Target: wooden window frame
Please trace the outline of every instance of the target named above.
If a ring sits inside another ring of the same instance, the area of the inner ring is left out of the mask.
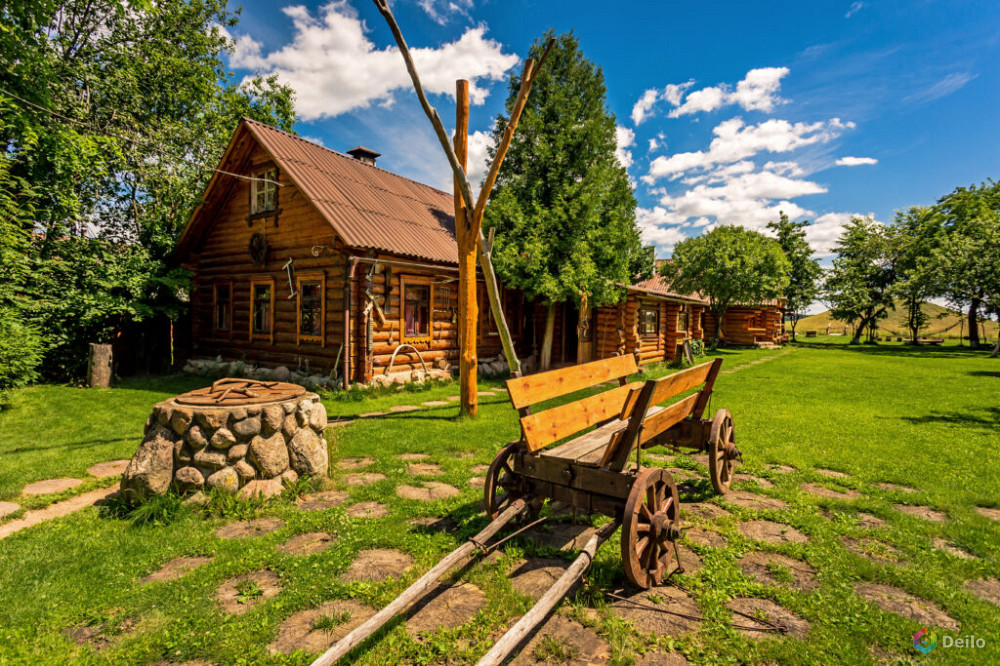
[[[646,305],[640,304],[637,310],[637,325],[640,337],[646,339],[658,337],[660,334],[660,309],[659,305]],[[643,331],[643,312],[652,312],[655,316],[655,330],[651,334]]]
[[[273,277],[258,277],[250,279],[250,295],[249,338],[251,342],[265,340],[272,345],[274,341],[274,318],[275,296],[275,281]],[[270,287],[269,318],[269,333],[266,334],[254,332],[255,292],[256,285],[266,285]]]
[[[425,343],[429,344],[433,342],[434,320],[434,281],[432,277],[400,275],[400,305],[399,320],[400,344],[420,344]],[[419,285],[428,287],[428,332],[426,336],[408,336],[405,331],[406,323],[406,288],[407,286]]]
[[[212,326],[213,336],[218,337],[231,338],[233,333],[233,316],[234,310],[233,305],[234,293],[232,280],[213,280],[212,287]],[[229,292],[228,315],[228,326],[225,330],[218,327],[217,309],[218,307],[218,291],[220,286],[225,286]]]
[[[678,334],[682,332],[686,334],[690,334],[691,322],[691,312],[688,305],[681,303],[677,314],[677,320],[676,325]],[[681,327],[682,320],[686,320],[686,325]]]
[[[268,185],[257,180],[251,180],[249,190],[249,202],[250,220],[266,217],[274,216],[278,214],[280,186],[276,184],[274,185],[273,208],[268,210],[259,211],[255,210],[257,196],[258,190],[258,186],[264,186]],[[274,175],[273,179],[276,183],[280,183],[280,171],[274,163],[266,163],[257,166],[252,172],[253,179],[266,179],[268,171],[273,171]]]
[[[308,272],[296,275],[296,327],[297,345],[304,343],[318,343],[325,348],[326,298],[326,287],[325,272]],[[302,302],[302,286],[303,282],[318,282],[320,286],[320,335],[303,334],[301,330],[302,314],[301,306]]]

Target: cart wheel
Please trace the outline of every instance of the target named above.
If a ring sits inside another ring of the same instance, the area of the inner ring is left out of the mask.
[[[488,468],[484,486],[484,504],[485,510],[490,519],[494,519],[512,503],[518,499],[527,497],[529,488],[527,482],[513,471],[512,460],[518,446],[517,442],[506,445],[498,454]]]
[[[635,585],[644,589],[662,583],[665,572],[674,554],[671,543],[679,536],[679,502],[677,488],[670,474],[662,468],[647,468],[640,473],[633,484],[624,511],[621,539],[622,560],[627,577]]]
[[[735,445],[735,433],[732,416],[728,410],[720,409],[716,413],[712,423],[708,445],[709,465],[711,479],[713,487],[718,494],[727,494],[732,480],[734,461],[741,458],[741,454]]]

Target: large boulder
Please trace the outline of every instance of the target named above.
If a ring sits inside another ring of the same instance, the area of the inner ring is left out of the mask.
[[[328,418],[326,410],[323,404],[317,401],[317,402],[313,404],[309,419],[309,426],[318,432],[323,431],[327,424]]]
[[[173,477],[175,437],[169,428],[161,427],[154,429],[139,447],[122,476],[121,489],[123,497],[131,504],[138,503],[154,495],[166,493]]]
[[[291,468],[300,475],[317,476],[326,476],[328,468],[328,453],[325,439],[310,428],[303,428],[297,432],[288,445],[288,450],[291,462]]]
[[[263,408],[261,420],[261,431],[264,436],[270,436],[281,429],[285,416],[284,410],[280,404],[273,404]]]
[[[281,433],[276,433],[270,437],[265,438],[260,436],[254,437],[250,445],[248,457],[265,478],[271,478],[279,475],[289,467],[289,450]]]

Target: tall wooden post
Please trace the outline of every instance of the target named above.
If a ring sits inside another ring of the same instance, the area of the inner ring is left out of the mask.
[[[478,232],[470,228],[469,219],[470,210],[466,207],[461,191],[461,184],[455,177],[455,222],[459,259],[458,297],[459,304],[458,335],[460,354],[460,414],[468,416],[477,416],[478,407],[477,372],[478,367],[476,329],[478,314],[476,271]],[[469,81],[459,79],[456,83],[456,127],[454,139],[454,151],[462,170],[466,171],[468,148],[469,97]]]

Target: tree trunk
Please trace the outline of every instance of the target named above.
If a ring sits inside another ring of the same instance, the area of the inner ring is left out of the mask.
[[[797,316],[793,315],[791,323],[791,339],[793,342],[797,341],[796,336],[796,328],[798,321]]]
[[[547,307],[545,327],[542,347],[540,355],[540,371],[548,371],[551,367],[552,349],[554,337],[554,330],[556,307],[556,303],[550,303]]]
[[[468,210],[464,204],[457,178],[455,184],[455,221],[459,260],[458,298],[459,304],[458,338],[460,351],[460,415],[475,417],[478,411],[477,362],[477,350],[476,327],[478,316],[476,269],[478,238],[468,227]],[[456,83],[456,130],[454,139],[456,156],[464,170],[467,157],[468,139],[469,95],[468,81],[461,80]]]
[[[998,328],[998,333],[997,340],[994,346],[992,353],[990,354],[990,358],[995,358],[1000,356],[1000,328]],[[998,313],[997,316],[998,325],[1000,325],[1000,313]]]
[[[852,345],[859,344],[868,324],[869,319],[863,318],[860,322],[855,329],[852,339],[850,343],[848,343]]]
[[[969,343],[971,348],[977,348],[979,345],[979,336],[978,311],[980,303],[980,299],[972,297],[968,312]]]
[[[112,376],[112,346],[109,344],[101,344],[91,343],[89,347],[88,370],[88,385],[92,388],[110,388]]]

